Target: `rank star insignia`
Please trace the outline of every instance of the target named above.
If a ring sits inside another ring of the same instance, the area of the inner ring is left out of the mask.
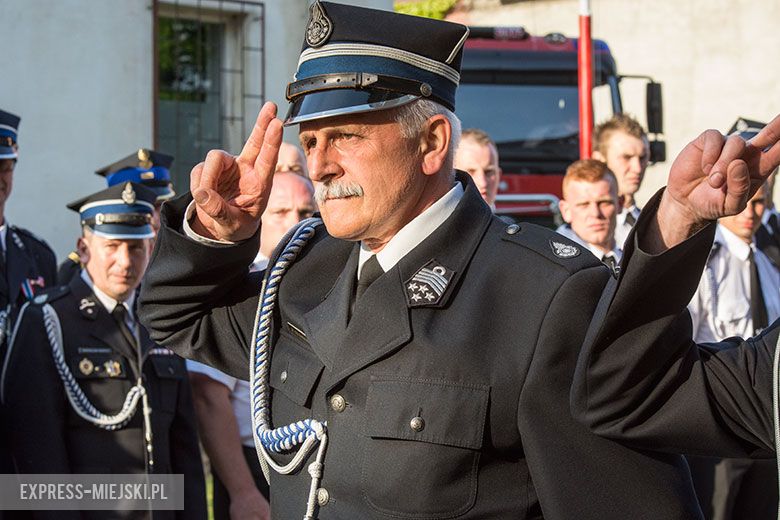
[[[561,258],[572,258],[578,256],[580,253],[580,249],[573,245],[565,244],[560,242],[554,241],[549,241],[554,254]]]
[[[131,184],[128,182],[122,192],[121,197],[124,202],[129,205],[134,204],[136,200],[136,195]]]
[[[326,15],[319,1],[315,1],[310,8],[310,15],[306,30],[306,43],[313,48],[319,47],[325,43],[331,34],[333,27],[331,20]]]
[[[407,303],[409,307],[433,306],[438,304],[445,293],[448,286],[455,272],[447,268],[435,260],[431,260],[424,266],[410,279],[405,284],[405,290],[407,298]]]

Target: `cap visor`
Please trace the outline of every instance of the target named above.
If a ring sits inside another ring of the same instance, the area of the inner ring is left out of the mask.
[[[287,126],[307,121],[344,115],[361,113],[398,107],[420,98],[417,96],[385,90],[369,90],[336,89],[326,91],[314,92],[300,96],[291,103],[284,125]]]

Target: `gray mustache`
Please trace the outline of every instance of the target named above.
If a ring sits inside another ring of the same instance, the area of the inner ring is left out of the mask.
[[[324,203],[327,199],[344,198],[353,196],[358,197],[362,197],[364,193],[362,186],[355,182],[325,182],[317,185],[315,191],[315,200],[318,205]]]

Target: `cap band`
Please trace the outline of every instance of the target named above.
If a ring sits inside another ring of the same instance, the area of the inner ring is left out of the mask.
[[[353,44],[347,43],[340,43],[336,44],[329,44],[319,48],[308,48],[302,52],[299,60],[298,67],[310,60],[329,57],[342,56],[366,57],[368,56],[392,59],[437,75],[444,77],[456,85],[459,83],[460,75],[455,69],[438,61],[410,52],[395,48],[378,45],[358,43]]]
[[[147,213],[126,213],[122,214],[102,213],[97,213],[94,217],[86,218],[81,221],[82,225],[86,225],[91,227],[96,225],[113,224],[123,224],[136,227],[146,225],[151,223],[151,215]]]
[[[286,95],[287,99],[291,100],[298,96],[314,92],[336,89],[377,89],[393,91],[418,96],[430,96],[432,92],[431,86],[424,82],[398,77],[359,72],[351,73],[323,74],[296,81],[288,85]]]

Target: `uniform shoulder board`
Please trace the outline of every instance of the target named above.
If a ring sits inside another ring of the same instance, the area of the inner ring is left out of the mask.
[[[69,293],[70,289],[68,286],[59,286],[48,289],[41,293],[37,295],[33,298],[32,302],[37,305],[41,305],[52,302],[63,297],[64,296]]]
[[[504,225],[501,239],[513,243],[534,251],[548,260],[564,267],[571,272],[601,264],[602,263],[583,246],[545,227],[529,223]]]
[[[11,230],[17,233],[42,245],[51,251],[51,248],[45,240],[39,237],[30,231],[24,228],[19,227],[11,224]]]

